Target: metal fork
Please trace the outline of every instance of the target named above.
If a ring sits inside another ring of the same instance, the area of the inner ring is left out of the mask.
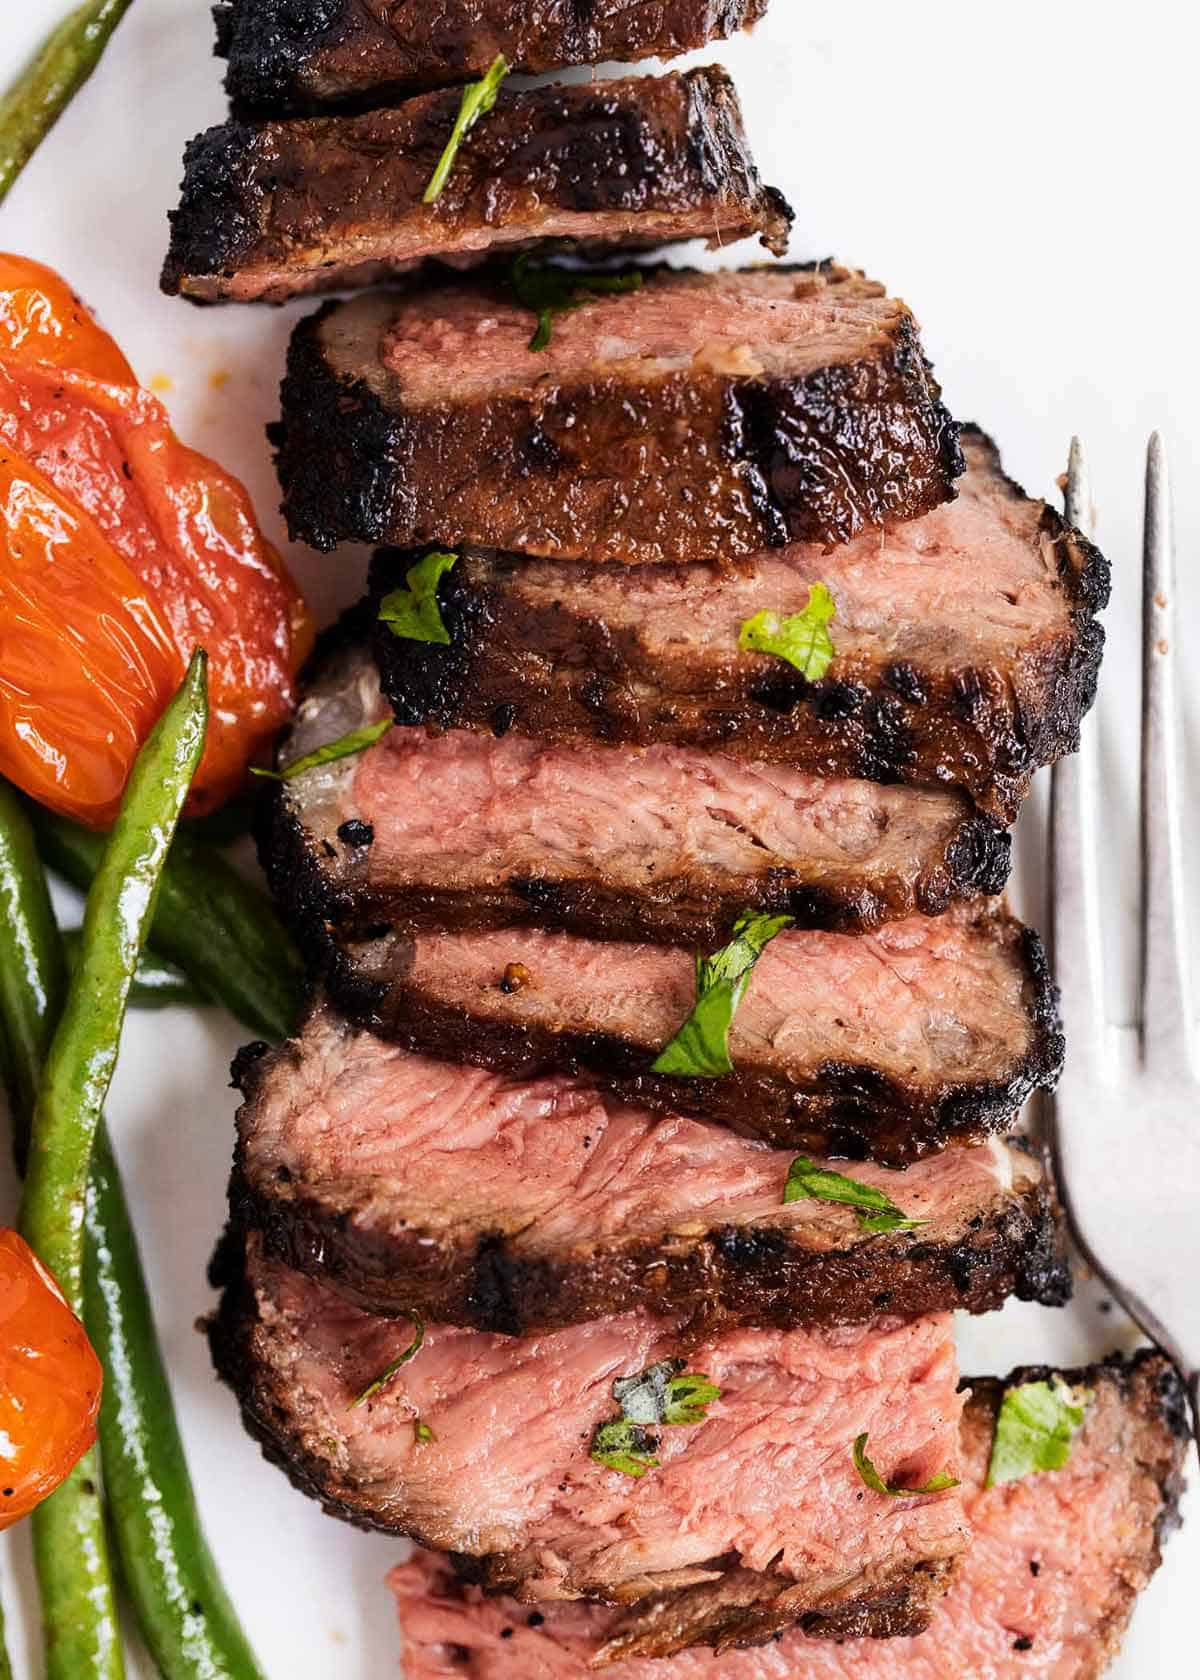
[[[1068,1046],[1067,1067],[1052,1104],[1052,1139],[1064,1203],[1081,1251],[1138,1325],[1175,1362],[1188,1388],[1195,1420],[1200,1421],[1200,1091],[1188,957],[1188,927],[1182,865],[1176,676],[1175,569],[1167,461],[1157,433],[1149,441],[1145,487],[1141,803],[1142,914],[1140,1023],[1132,1056],[1126,1035],[1106,1022],[1098,858],[1098,752],[1094,717],[1086,721],[1080,753],[1054,767],[1051,796],[1052,936]],[[1066,496],[1067,521],[1087,533],[1092,509],[1084,453],[1077,439],[1072,444]]]

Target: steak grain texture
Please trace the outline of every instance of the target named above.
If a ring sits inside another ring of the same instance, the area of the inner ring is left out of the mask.
[[[259,123],[231,121],[202,133],[187,147],[180,205],[171,215],[171,241],[162,276],[163,289],[201,301],[282,302],[301,293],[365,285],[412,270],[430,258],[466,267],[498,251],[511,256],[549,241],[590,256],[699,238],[719,246],[753,234],[778,255],[785,247],[792,214],[779,194],[763,186],[751,159],[734,86],[722,68],[712,66],[678,74],[501,93],[494,108],[463,139],[444,188],[432,206],[422,199],[459,115],[460,94],[452,88],[364,114]]]
[[[1010,836],[956,791],[885,786],[677,746],[628,747],[591,741],[546,743],[522,734],[399,727],[365,751],[280,783],[263,822],[261,854],[274,892],[312,946],[331,924],[355,936],[383,923],[404,934],[436,928],[481,928],[532,922],[597,938],[638,939],[707,946],[723,943],[744,908],[792,915],[800,925],[861,932],[917,912],[934,915],[961,899],[1001,891],[1008,873]],[[313,677],[279,761],[285,765],[388,714],[373,661],[360,641],[338,647]]]
[[[1098,1680],[1116,1654],[1138,1594],[1160,1564],[1160,1538],[1173,1522],[1187,1440],[1182,1392],[1167,1362],[1156,1354],[1064,1375],[1089,1387],[1095,1397],[1066,1468],[986,1491],[982,1487],[1002,1385],[991,1378],[973,1382],[963,1421],[965,1506],[973,1538],[950,1592],[936,1607],[929,1631],[919,1638],[831,1645],[788,1633],[779,1643],[753,1650],[684,1653],[668,1664],[624,1658],[619,1613],[587,1606],[551,1605],[536,1613],[510,1600],[483,1598],[439,1558],[420,1552],[390,1576],[400,1615],[406,1680],[586,1680],[598,1666],[621,1680],[881,1680]],[[1020,1370],[1010,1383],[1048,1374]]]
[[[950,500],[962,463],[956,432],[922,352],[912,312],[858,273],[823,265],[709,273],[652,269],[638,292],[594,299],[558,317],[545,351],[528,350],[533,321],[497,275],[331,305],[296,328],[283,387],[277,460],[291,535],[324,550],[352,539],[400,545],[470,543],[566,559],[631,562],[729,560],[793,542],[845,543],[866,527],[897,524]]]
[[[730,1030],[731,1075],[698,1078],[654,1073],[650,1066],[690,1014],[695,995],[695,959],[685,948],[592,941],[532,928],[337,941],[327,980],[336,1001],[350,1019],[412,1049],[530,1078],[552,1070],[583,1075],[622,1098],[661,1111],[695,1114],[785,1146],[903,1166],[951,1142],[976,1142],[1007,1128],[1012,1114],[1035,1088],[1055,1082],[1064,1052],[1053,990],[1038,937],[1006,913],[985,903],[956,909],[939,918],[913,917],[860,936],[791,929],[777,935],[761,956]]]
[[[215,7],[219,55],[227,59],[226,89],[235,107],[267,114],[310,110],[328,103],[381,103],[402,93],[480,77],[500,52],[518,72],[541,73],[570,65],[673,57],[752,25],[765,12],[767,0],[655,0],[651,5],[617,0],[443,0],[435,7],[412,0],[221,0]]]
[[[899,1503],[866,1489],[851,1461],[854,1435],[867,1430],[885,1474],[901,1473],[917,1484],[957,1463],[960,1405],[949,1317],[817,1333],[738,1330],[684,1342],[668,1322],[632,1313],[539,1337],[511,1338],[429,1324],[421,1349],[384,1392],[356,1407],[352,1402],[412,1338],[407,1324],[366,1316],[314,1281],[261,1259],[251,1239],[244,1278],[232,1284],[211,1333],[218,1368],[238,1393],[249,1427],[299,1484],[336,1514],[452,1552],[483,1582],[527,1600],[594,1598],[631,1605],[625,1634],[636,1646],[668,1652],[690,1644],[753,1640],[802,1620],[824,1634],[913,1631],[925,1625],[966,1538],[957,1491]],[[607,1469],[589,1457],[593,1430],[616,1413],[611,1384],[666,1357],[681,1357],[722,1389],[705,1422],[657,1430],[659,1467],[638,1479]],[[418,1414],[434,1437],[418,1442],[412,1423]]]
[[[269,1255],[335,1286],[358,1306],[384,1314],[418,1310],[429,1320],[509,1334],[548,1330],[609,1315],[614,1304],[716,1324],[785,1328],[863,1323],[885,1312],[902,1318],[945,1309],[991,1310],[1010,1294],[1060,1305],[1071,1289],[1053,1193],[1036,1158],[1013,1144],[947,1150],[901,1173],[857,1165],[850,1176],[884,1192],[920,1229],[871,1235],[850,1208],[816,1200],[783,1201],[792,1155],[681,1115],[658,1116],[558,1075],[527,1083],[411,1053],[350,1028],[327,1008],[316,1008],[299,1038],[244,1067],[232,1199],[234,1225],[256,1228]]]
[[[441,582],[439,597],[451,647],[404,640],[380,625],[374,637],[384,683],[400,723],[493,733],[501,728],[577,750],[580,741],[697,748],[763,763],[785,764],[814,776],[959,787],[1002,822],[1013,820],[1035,770],[1077,747],[1080,720],[1094,699],[1104,635],[1095,615],[1108,600],[1109,568],[1101,555],[1043,502],[1030,500],[1003,474],[997,450],[978,428],[965,429],[966,468],[955,501],[880,537],[872,532],[830,551],[817,544],[796,544],[731,567],[696,565],[619,570],[468,549]],[[763,609],[785,616],[803,608],[816,581],[825,582],[836,602],[833,661],[821,679],[811,682],[778,656],[738,650],[739,626]],[[397,585],[416,555],[380,555],[375,568],[377,594]]]

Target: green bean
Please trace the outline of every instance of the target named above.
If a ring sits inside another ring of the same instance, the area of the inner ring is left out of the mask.
[[[10,1660],[8,1655],[4,1614],[2,1604],[0,1604],[0,1680],[13,1680],[13,1673]]]
[[[179,694],[171,701],[136,760],[106,852],[87,903],[80,962],[51,1041],[33,1111],[21,1222],[27,1240],[54,1274],[70,1307],[84,1317],[84,1218],[91,1153],[116,1059],[128,994],[153,911],[161,867],[203,747],[207,718],[205,658],[197,651]],[[94,1452],[41,1507],[34,1538],[47,1635],[47,1680],[80,1680],[81,1675],[120,1680],[123,1671]]]
[[[0,99],[0,202],[4,199],[20,172],[75,95],[94,70],[112,34],[132,0],[91,0],[73,11],[54,29],[14,84]]]
[[[176,834],[164,871],[151,937],[152,948],[175,963],[206,995],[219,1002],[254,1033],[271,1040],[282,1040],[294,1030],[303,995],[303,966],[294,945],[265,896],[235,872],[225,859],[189,832]],[[78,888],[87,891],[103,853],[105,839],[37,806],[30,810],[43,860]]]
[[[14,1149],[19,1170],[23,1172],[28,1145],[28,1130],[41,1070],[66,992],[67,973],[50,899],[37,855],[33,832],[18,797],[9,785],[0,781],[0,1015],[4,1020],[11,1100],[15,1118]]]
[[[100,1487],[99,1453],[93,1448],[82,1458],[62,1484],[34,1510],[32,1518],[34,1561],[40,1589],[46,1663],[44,1680],[124,1680],[125,1674]]]
[[[199,1007],[211,1002],[177,966],[149,952],[144,952],[133,980],[129,997],[130,1006],[146,1009],[156,1009],[171,1006]],[[81,944],[81,929],[68,929],[62,933],[62,943],[69,971],[73,973],[77,966]]]
[[[86,1213],[85,1322],[106,1370],[99,1429],[111,1524],[123,1572],[145,1638],[166,1680],[263,1680],[205,1543],[191,1487],[137,1243],[105,1127],[98,1130],[92,1158]],[[35,930],[24,946],[27,959],[19,979],[0,996],[0,1018],[27,1021],[22,1088],[34,1091],[60,1005],[64,972],[42,867],[34,852],[26,809],[0,782],[0,895],[14,920]],[[14,1102],[15,1131],[27,1133],[30,1115]],[[27,994],[12,1012],[8,1000],[23,988]],[[70,1536],[63,1535],[59,1555],[70,1556]],[[35,1530],[45,1505],[34,1514]]]
[[[8,784],[0,783],[0,1009],[3,1022],[16,1158],[23,1171],[40,1073],[66,996],[66,970],[49,895],[24,808]],[[35,1509],[32,1519],[34,1557],[41,1595],[49,1680],[68,1680],[71,1675],[121,1680],[123,1667],[98,1482],[97,1453],[89,1451],[55,1493]]]
[[[166,1680],[262,1680],[262,1674],[230,1603],[201,1528],[134,1233],[106,1135],[97,1136],[88,1195],[87,1328],[106,1369],[100,1423],[106,1492],[126,1586],[136,1607],[142,1634]]]
[[[33,1116],[22,1218],[23,1233],[55,1277],[73,1311],[83,1314],[83,1217],[90,1155],[103,1104],[114,1071],[127,1000],[158,895],[162,869],[204,743],[207,721],[206,656],[197,650],[183,682],[134,762],[117,818],[87,900],[79,967],[70,985],[43,1072]]]

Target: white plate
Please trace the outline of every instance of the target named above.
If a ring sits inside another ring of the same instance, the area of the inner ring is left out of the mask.
[[[1073,430],[1087,438],[1101,502],[1101,537],[1118,570],[1102,705],[1110,796],[1110,929],[1122,952],[1111,986],[1114,1010],[1128,1014],[1136,885],[1133,825],[1140,449],[1152,426],[1165,428],[1175,461],[1186,624],[1200,627],[1200,585],[1187,561],[1200,550],[1200,366],[1192,294],[1196,272],[1193,44],[1184,6],[1157,0],[1129,9],[1090,0],[1009,0],[1007,7],[866,0],[842,7],[776,0],[762,28],[720,51],[737,76],[763,172],[797,208],[794,255],[838,255],[884,278],[916,306],[953,411],[994,431],[1010,469],[1035,493],[1050,493]],[[233,1105],[225,1070],[241,1034],[219,1014],[173,1014],[133,1019],[109,1110],[136,1215],[203,1515],[226,1576],[269,1674],[290,1680],[380,1680],[397,1672],[398,1643],[382,1578],[399,1548],[326,1519],[259,1459],[212,1374],[192,1322],[210,1305],[203,1268],[222,1219]],[[199,310],[160,296],[155,286],[186,139],[223,112],[205,0],[137,0],[101,68],[0,211],[0,244],[57,264],[113,328],[144,380],[170,381],[165,397],[183,436],[243,475],[275,537],[277,492],[261,428],[274,413],[285,340],[297,310]],[[1127,1337],[1087,1290],[1067,1312],[1019,1308],[963,1327],[963,1368],[998,1372],[1028,1359],[1075,1361],[1101,1356]],[[1170,1680],[1195,1673],[1194,1598],[1200,1571],[1200,1513],[1139,1606],[1119,1680]],[[18,1674],[37,1676],[35,1613],[24,1530],[15,1531],[4,1579]],[[358,593],[363,559],[353,552],[326,559],[290,550],[295,570],[323,615]],[[68,0],[6,0],[0,72],[6,80]],[[1023,821],[1022,896],[1028,913],[1039,905],[1040,800]],[[1192,671],[1188,769],[1200,794],[1200,692]]]

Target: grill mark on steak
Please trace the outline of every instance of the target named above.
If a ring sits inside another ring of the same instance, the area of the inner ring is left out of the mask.
[[[218,55],[228,60],[225,87],[236,110],[269,114],[309,111],[330,105],[379,103],[415,90],[479,77],[501,51],[513,70],[533,75],[576,64],[611,62],[635,63],[645,57],[670,58],[752,26],[765,11],[767,0],[665,0],[660,5],[629,4],[627,0],[441,0],[435,10],[410,0],[382,5],[379,0],[220,0],[214,9]]]
[[[679,948],[594,942],[523,927],[475,934],[387,935],[354,943],[332,937],[326,983],[348,1019],[415,1050],[529,1078],[553,1070],[584,1076],[622,1098],[658,1111],[694,1114],[781,1145],[902,1167],[952,1142],[978,1142],[1006,1128],[1011,1114],[1035,1088],[1053,1086],[1064,1055],[1055,994],[1039,938],[1005,912],[987,904],[886,925],[874,934],[852,936],[793,930],[780,934],[764,952],[730,1032],[733,1073],[717,1079],[653,1074],[650,1065],[686,1017],[694,995],[694,965]],[[498,984],[508,962],[523,963],[533,982],[510,994]]]
[[[274,892],[309,945],[321,943],[330,924],[354,936],[383,923],[401,932],[535,923],[593,937],[716,946],[745,907],[792,915],[801,926],[861,932],[915,912],[936,916],[958,900],[1003,889],[1010,857],[1010,837],[957,792],[884,787],[670,746],[637,751],[602,744],[544,745],[522,735],[397,728],[365,752],[278,787],[260,819],[261,857]],[[296,724],[280,748],[281,765],[386,715],[375,665],[354,632],[363,615],[358,611],[312,670]]]
[[[420,1353],[382,1396],[354,1408],[354,1397],[410,1337],[408,1327],[361,1314],[324,1287],[262,1259],[251,1235],[244,1270],[231,1276],[209,1334],[217,1369],[238,1395],[248,1428],[299,1486],[335,1513],[364,1526],[408,1535],[463,1557],[475,1578],[526,1600],[588,1596],[627,1606],[624,1631],[673,1651],[696,1641],[753,1641],[803,1617],[825,1636],[918,1629],[926,1625],[965,1539],[956,1492],[898,1504],[864,1488],[852,1464],[850,1442],[866,1430],[884,1463],[919,1481],[955,1462],[960,1408],[949,1317],[819,1334],[740,1331],[683,1336],[666,1323],[632,1314],[538,1338],[501,1338],[430,1324]],[[588,1448],[595,1425],[613,1414],[613,1378],[675,1353],[709,1374],[723,1394],[702,1425],[659,1430],[660,1468],[637,1482],[591,1462]],[[434,1440],[416,1443],[411,1420],[419,1412]]]
[[[681,1654],[669,1666],[670,1680],[844,1680],[954,1680],[985,1675],[994,1680],[1097,1680],[1115,1656],[1137,1597],[1160,1563],[1160,1534],[1174,1522],[1188,1437],[1181,1385],[1167,1361],[1157,1353],[1063,1373],[1066,1382],[1086,1384],[1096,1397],[1065,1469],[987,1491],[982,1486],[998,1406],[1005,1386],[1051,1374],[1043,1370],[1014,1372],[1008,1380],[974,1379],[962,1424],[967,1515],[976,1538],[925,1636],[879,1644],[816,1644],[793,1632],[772,1646],[750,1651]],[[559,1604],[534,1613],[510,1600],[481,1598],[442,1559],[420,1552],[389,1577],[398,1602],[407,1680],[504,1680],[517,1672],[526,1680],[584,1680],[599,1667],[611,1668],[613,1680],[658,1680],[664,1673],[651,1652],[629,1661],[620,1641],[620,1612]]]
[[[651,269],[639,292],[589,301],[559,318],[546,352],[527,352],[530,319],[493,275],[326,307],[293,334],[282,392],[282,421],[273,433],[291,536],[326,550],[349,538],[397,545],[474,543],[567,559],[631,562],[730,560],[788,542],[844,543],[868,527],[899,524],[950,500],[963,465],[957,434],[917,340],[910,311],[859,274],[823,264],[717,273]]]
[[[270,1256],[329,1283],[367,1311],[395,1314],[414,1309],[435,1321],[518,1336],[608,1315],[614,1304],[719,1323],[786,1328],[864,1323],[884,1312],[902,1318],[955,1307],[979,1313],[999,1306],[1009,1294],[1061,1305],[1071,1292],[1053,1189],[1037,1158],[1012,1144],[948,1151],[901,1174],[865,1166],[855,1172],[924,1224],[919,1230],[869,1236],[849,1209],[815,1201],[782,1201],[792,1155],[678,1115],[659,1118],[558,1076],[528,1084],[418,1056],[351,1029],[319,1005],[296,1040],[245,1067],[231,1202],[235,1225],[257,1229]]]
[[[489,732],[498,706],[506,707],[511,728],[546,742],[686,746],[753,760],[784,763],[819,776],[960,787],[1001,822],[1014,819],[1035,770],[1077,747],[1080,720],[1094,700],[1104,633],[1095,618],[1109,596],[1109,566],[1093,546],[1004,476],[995,446],[973,426],[962,434],[968,468],[955,502],[880,538],[869,534],[830,552],[811,545],[757,556],[737,569],[694,565],[620,571],[469,549],[440,586],[450,648],[405,641],[378,625],[373,638],[384,685],[401,724]],[[826,581],[837,603],[834,661],[825,677],[810,683],[779,658],[737,650],[739,624],[758,610],[799,611],[814,580]],[[393,586],[416,556],[383,553],[375,561],[375,593]]]
[[[171,240],[161,279],[164,291],[204,302],[282,301],[304,293],[361,285],[413,270],[432,258],[462,269],[500,251],[509,256],[549,241],[589,256],[700,238],[717,247],[755,234],[777,255],[785,249],[792,213],[779,193],[762,185],[750,154],[735,88],[723,69],[712,65],[681,74],[502,92],[492,113],[461,142],[452,173],[433,207],[422,198],[458,115],[458,90],[426,94],[397,107],[358,115],[254,124],[232,121],[206,131],[188,145],[179,207],[171,214]]]

